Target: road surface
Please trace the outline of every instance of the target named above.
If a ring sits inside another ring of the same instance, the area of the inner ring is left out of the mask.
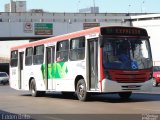
[[[78,101],[76,97],[72,96],[73,97],[68,97],[64,96],[60,93],[48,93],[43,97],[32,97],[29,92],[21,91],[19,91],[12,89],[8,86],[6,86],[0,85],[0,112],[1,114],[0,119],[2,119],[6,120],[6,118],[13,117],[17,117],[18,115],[22,115],[18,117],[24,118],[23,114],[28,119],[41,119],[64,120],[72,120],[70,119],[77,120],[86,120],[90,119],[95,120],[99,119],[100,120],[115,119],[119,118],[117,119],[129,120],[127,119],[134,120],[138,119],[142,120],[142,118],[146,118],[145,120],[148,118],[153,118],[156,120],[160,120],[160,86],[158,87],[154,87],[151,93],[134,93],[129,100],[121,100],[117,94],[94,95],[86,102],[84,102]]]

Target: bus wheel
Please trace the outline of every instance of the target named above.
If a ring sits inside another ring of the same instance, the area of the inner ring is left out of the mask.
[[[118,93],[122,100],[123,99],[129,99],[130,95],[131,97],[132,92],[122,92]]]
[[[35,97],[39,96],[39,93],[36,89],[36,84],[34,79],[32,79],[30,84],[30,88],[31,94],[34,98]]]
[[[82,79],[78,81],[76,88],[76,92],[77,96],[80,101],[85,101],[87,97],[86,85],[84,80]]]

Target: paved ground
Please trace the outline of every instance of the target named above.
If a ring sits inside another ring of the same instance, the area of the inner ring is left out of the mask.
[[[0,86],[0,115],[1,113],[0,119],[4,119],[10,115],[14,116],[15,115],[16,116],[20,114],[26,115],[26,118],[30,116],[30,118],[42,119],[63,120],[69,120],[73,119],[77,120],[94,119],[94,120],[99,119],[99,120],[109,118],[113,120],[115,118],[126,120],[130,119],[131,120],[139,119],[142,120],[143,116],[144,118],[157,117],[155,120],[160,120],[160,85],[159,87],[155,87],[153,88],[151,93],[136,93],[131,96],[131,99],[124,101],[120,99],[118,95],[114,94],[98,95],[93,96],[86,102],[81,102],[76,99],[76,97],[66,97],[59,93],[54,94],[49,92],[46,96],[42,97],[32,97],[29,92],[17,91],[13,89],[12,89],[8,86]],[[25,116],[21,116],[19,117],[23,117]]]

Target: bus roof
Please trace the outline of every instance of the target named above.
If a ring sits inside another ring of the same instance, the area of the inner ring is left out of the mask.
[[[36,41],[21,45],[17,46],[11,48],[11,50],[15,50],[24,48],[29,47],[40,45],[47,43],[59,41],[69,39],[71,38],[83,36],[88,34],[99,33],[100,32],[100,28],[102,27],[94,27],[94,28],[83,30],[75,32],[62,35],[56,36],[55,36],[48,38]]]
[[[117,28],[125,28],[123,29],[130,28],[141,29],[141,30],[146,32],[146,30],[142,28],[133,27],[117,26],[109,26],[105,27],[96,27],[88,29],[75,32],[62,35],[52,37],[40,40],[33,42],[32,42],[25,44],[13,47],[10,49],[13,50],[22,49],[27,47],[31,47],[44,44],[47,43],[55,42],[57,41],[66,40],[68,39],[82,36],[92,34],[100,33],[100,31],[104,28],[108,29],[109,28],[114,28],[112,29]]]

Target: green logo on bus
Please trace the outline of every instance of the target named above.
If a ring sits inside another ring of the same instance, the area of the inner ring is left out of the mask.
[[[55,78],[62,78],[66,77],[66,76],[68,72],[67,63],[65,62],[57,62],[59,63],[48,64],[48,79]],[[47,69],[45,64],[44,63],[41,67],[42,75],[44,80],[46,77],[46,69]]]

